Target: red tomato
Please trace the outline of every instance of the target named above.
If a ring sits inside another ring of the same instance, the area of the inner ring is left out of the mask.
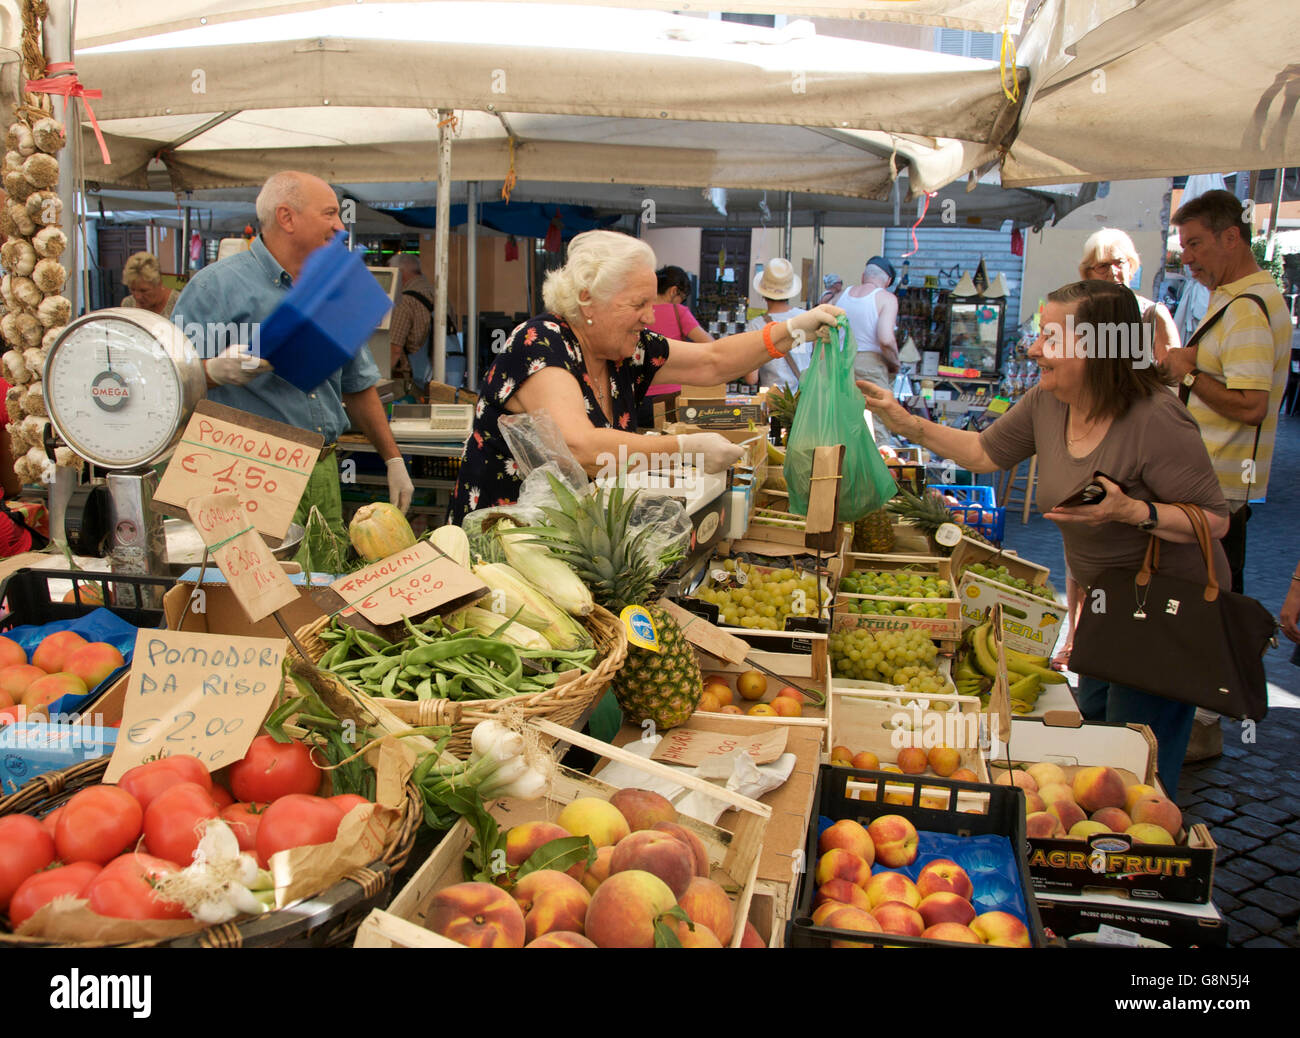
[[[0,818],[0,914],[6,910],[12,896],[21,884],[32,875],[48,866],[55,858],[55,842],[38,820],[30,815],[17,814]]]
[[[101,866],[92,862],[80,862],[70,865],[57,867],[36,873],[23,882],[15,892],[9,906],[9,919],[11,927],[16,930],[42,907],[60,896],[82,897],[89,882],[101,872]]]
[[[178,754],[163,758],[158,762],[166,764],[177,770],[186,777],[186,781],[194,782],[209,790],[213,785],[210,773],[198,758],[185,754]]]
[[[211,788],[210,795],[220,810],[230,806],[236,802],[234,796],[228,790],[221,786],[214,783]]]
[[[221,809],[220,816],[229,824],[237,839],[241,851],[255,852],[257,832],[263,815],[268,805],[264,804],[255,804],[235,803]]]
[[[53,840],[56,835],[56,828],[58,819],[63,811],[63,807],[61,806],[39,819],[42,825],[50,835]]]
[[[143,812],[138,801],[127,791],[112,785],[100,785],[81,790],[67,802],[57,822],[55,839],[58,856],[63,862],[92,861],[105,864],[134,844],[141,832]]]
[[[144,812],[143,829],[147,851],[151,854],[183,866],[190,863],[201,838],[198,828],[201,821],[218,817],[219,810],[206,789],[196,783],[187,782],[171,787],[158,794]]]
[[[143,853],[134,852],[122,855],[109,863],[90,882],[83,892],[91,910],[102,916],[131,919],[178,919],[188,917],[188,913],[180,904],[158,900],[154,895],[155,881],[165,875],[179,871],[174,863]]]
[[[269,734],[255,737],[244,759],[229,767],[229,786],[237,801],[267,803],[291,794],[313,795],[320,787],[322,773],[313,761],[308,747],[299,742],[277,743]]]
[[[337,804],[341,809],[344,816],[351,812],[355,807],[362,805],[367,805],[373,803],[364,797],[354,794],[342,794],[326,798],[331,802]]]
[[[284,849],[329,843],[335,838],[342,816],[341,807],[323,798],[300,794],[291,794],[274,801],[262,815],[256,838],[256,853],[261,866],[267,869],[270,856]]]
[[[200,762],[194,757],[169,757],[143,764],[130,769],[120,777],[117,784],[136,798],[142,809],[147,810],[153,799],[166,790],[180,784],[198,784],[207,789],[211,784],[210,778]],[[184,760],[193,761],[206,780],[206,784],[196,779],[193,767],[183,763]]]

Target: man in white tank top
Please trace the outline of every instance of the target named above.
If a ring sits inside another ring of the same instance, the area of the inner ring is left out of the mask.
[[[858,350],[855,365],[856,378],[874,383],[892,392],[893,379],[899,370],[898,348],[895,335],[898,306],[896,297],[887,289],[895,279],[894,269],[884,257],[874,256],[868,261],[860,284],[843,292],[835,304],[846,311]]]

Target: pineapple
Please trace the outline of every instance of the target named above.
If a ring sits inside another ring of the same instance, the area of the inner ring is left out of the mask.
[[[694,651],[675,621],[654,603],[656,581],[662,569],[662,560],[645,558],[643,543],[654,527],[646,527],[630,536],[629,521],[636,495],[625,497],[622,487],[598,489],[593,495],[576,498],[563,484],[551,479],[560,507],[543,509],[550,525],[530,530],[557,556],[571,566],[591,590],[595,601],[617,615],[628,605],[642,605],[653,619],[661,650],[658,654],[630,643],[626,660],[611,685],[626,720],[638,725],[649,718],[661,731],[683,724],[693,713],[702,694],[702,679]]]
[[[884,506],[854,522],[852,543],[854,552],[887,553],[893,550],[895,541],[890,511]]]
[[[788,429],[792,426],[797,406],[799,394],[781,386],[770,388],[767,397],[769,408],[774,415],[779,418],[783,426]]]
[[[899,494],[887,504],[888,510],[902,518],[911,520],[930,537],[943,523],[951,523],[958,526],[964,535],[982,544],[993,546],[991,541],[978,531],[960,522],[954,514],[950,512],[939,496],[932,492],[920,497],[907,490],[900,490]]]

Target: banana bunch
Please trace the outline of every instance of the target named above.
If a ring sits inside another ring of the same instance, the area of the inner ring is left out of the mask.
[[[968,630],[963,640],[969,649],[956,669],[958,693],[979,695],[983,704],[987,706],[994,679],[997,673],[997,647],[994,640],[991,622],[986,620],[983,624]],[[1033,656],[1005,647],[1003,651],[1006,659],[1012,712],[1020,714],[1031,713],[1044,684],[1064,683],[1065,676],[1051,669],[1048,657]]]

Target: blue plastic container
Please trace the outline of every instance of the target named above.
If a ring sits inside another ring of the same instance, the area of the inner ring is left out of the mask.
[[[287,296],[262,326],[260,339],[262,355],[273,365],[276,374],[307,393],[356,356],[393,304],[363,262],[360,254],[347,251],[341,231],[334,241],[310,254]]]

